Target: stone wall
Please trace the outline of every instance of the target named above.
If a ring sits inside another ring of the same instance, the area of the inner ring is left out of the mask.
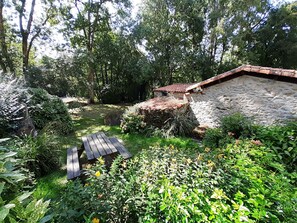
[[[285,120],[297,118],[297,84],[284,82],[275,80],[245,75],[203,89],[202,94],[198,93],[191,94],[190,98],[190,102],[192,110],[200,124],[212,127],[217,126],[221,117],[239,112],[253,119],[255,123],[259,124],[268,125],[285,121]]]

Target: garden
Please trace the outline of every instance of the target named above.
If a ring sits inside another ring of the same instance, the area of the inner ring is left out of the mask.
[[[218,128],[206,130],[203,140],[192,139],[190,130],[195,127],[193,120],[185,118],[183,114],[178,115],[173,113],[163,128],[155,127],[142,115],[137,106],[99,104],[83,106],[76,104],[68,108],[58,97],[50,95],[44,90],[27,88],[19,81],[9,78],[1,81],[1,89],[0,104],[1,108],[0,175],[0,222],[7,222],[138,222],[295,222],[297,215],[296,165],[297,161],[297,122],[293,121],[281,126],[266,127],[255,125],[251,120],[240,114],[234,114],[223,118]],[[126,161],[120,156],[114,160],[110,168],[105,167],[104,159],[99,158],[95,164],[86,166],[86,180],[66,181],[66,149],[74,145],[79,146],[81,136],[103,130],[108,136],[115,136],[123,141],[126,147],[134,156]]]

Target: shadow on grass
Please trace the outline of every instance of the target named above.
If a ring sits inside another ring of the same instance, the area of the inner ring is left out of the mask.
[[[153,149],[154,146],[163,147],[172,145],[177,148],[184,149],[188,149],[193,152],[193,150],[195,155],[195,151],[199,152],[199,145],[191,139],[187,138],[177,137],[167,139],[156,137],[149,137],[139,134],[122,134],[119,126],[112,126],[104,125],[104,116],[116,109],[125,109],[125,106],[103,105],[90,105],[92,106],[87,106],[82,110],[72,114],[75,131],[74,133],[66,136],[60,136],[59,139],[62,148],[61,155],[62,163],[66,165],[66,155],[67,157],[66,149],[75,146],[80,147],[82,143],[81,138],[82,136],[101,131],[105,132],[109,136],[117,137],[123,141],[126,147],[135,157],[140,151],[145,150]],[[51,199],[57,198],[67,183],[66,176],[66,171],[61,170],[39,179],[36,187],[36,191],[34,193],[34,197],[40,199],[40,198]]]

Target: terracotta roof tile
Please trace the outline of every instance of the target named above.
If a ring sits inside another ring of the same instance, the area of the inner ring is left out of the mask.
[[[196,83],[185,84],[181,83],[176,83],[178,84],[174,84],[162,87],[155,89],[153,90],[156,92],[163,92],[161,91],[167,92],[184,93],[185,93],[197,87],[199,85]]]
[[[197,87],[205,87],[209,85],[211,85],[218,81],[222,81],[227,79],[231,79],[233,77],[237,77],[234,75],[243,72],[252,73],[256,73],[264,75],[269,78],[275,76],[291,78],[297,79],[297,71],[295,70],[277,68],[265,67],[256,66],[248,65],[244,65],[239,67],[221,74],[214,77],[208,79],[199,83]]]
[[[182,107],[189,103],[188,102],[183,100],[177,99],[173,97],[155,97],[157,98],[153,98],[139,104],[139,108],[145,110],[168,110],[177,109]]]
[[[221,74],[208,79],[199,83],[194,84],[196,83],[184,84],[182,83],[174,84],[154,89],[155,92],[163,92],[161,91],[176,93],[185,93],[196,88],[201,87],[203,88],[216,83],[234,78],[241,74],[241,72],[246,72],[244,73],[254,75],[258,74],[263,76],[262,77],[272,78],[277,77],[283,77],[289,79],[293,78],[295,83],[297,82],[297,70],[266,67],[248,65],[244,65],[242,66],[241,66]]]

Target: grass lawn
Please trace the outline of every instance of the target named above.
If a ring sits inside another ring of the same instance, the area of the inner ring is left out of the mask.
[[[37,198],[53,199],[59,195],[66,183],[66,149],[75,146],[81,146],[81,137],[93,133],[100,131],[104,131],[109,136],[114,136],[123,141],[127,149],[135,156],[140,151],[145,149],[146,150],[153,146],[167,146],[172,145],[179,148],[199,148],[198,144],[191,139],[178,137],[167,139],[156,137],[148,137],[136,134],[122,134],[119,126],[109,126],[104,124],[104,117],[109,113],[120,110],[125,110],[126,106],[95,104],[97,105],[92,105],[86,106],[80,109],[75,109],[71,111],[72,117],[74,122],[75,130],[73,134],[64,137],[60,137],[60,141],[62,146],[61,157],[63,165],[62,165],[61,169],[53,173],[38,180],[36,190],[33,195]]]

